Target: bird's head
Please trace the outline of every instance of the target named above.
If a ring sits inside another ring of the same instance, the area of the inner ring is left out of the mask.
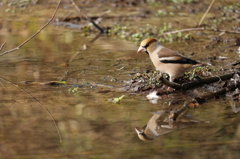
[[[143,52],[146,52],[148,54],[153,52],[156,48],[158,44],[159,44],[157,40],[152,38],[148,38],[146,39],[145,39],[142,41],[138,50],[137,53],[145,51]]]
[[[139,127],[136,127],[135,130],[137,132],[139,139],[141,139],[143,141],[151,141],[155,139],[151,136],[148,136],[148,135],[144,133],[144,129]]]

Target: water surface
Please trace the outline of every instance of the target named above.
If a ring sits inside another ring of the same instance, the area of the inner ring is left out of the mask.
[[[96,35],[85,37],[78,31],[52,25],[46,28],[36,37],[19,50],[0,57],[0,65],[1,83],[0,92],[1,96],[0,125],[1,130],[0,151],[1,158],[203,158],[239,158],[239,147],[240,129],[239,125],[240,117],[231,110],[230,101],[226,99],[220,99],[212,100],[195,109],[191,109],[188,113],[196,119],[203,121],[209,121],[190,126],[158,137],[150,142],[143,142],[138,138],[134,128],[144,126],[152,116],[151,112],[170,108],[165,102],[173,99],[172,95],[155,105],[148,102],[144,94],[132,93],[115,89],[123,86],[125,81],[130,79],[133,73],[145,69],[154,69],[147,55],[135,54],[139,44],[115,37],[101,36],[93,42]],[[34,19],[29,21],[1,21],[2,27],[0,31],[1,43],[7,41],[4,50],[14,48],[40,28],[43,22],[37,23]],[[189,55],[193,49],[196,53],[192,58],[201,59],[203,55],[201,42],[179,42],[177,43],[165,43],[166,46],[175,50],[185,51],[185,55]],[[61,133],[62,143],[59,142],[59,136],[50,115],[37,101],[43,104],[51,113]],[[54,86],[43,85],[50,81],[59,81],[66,78],[66,85]],[[114,104],[108,100],[122,95],[126,95],[119,104]],[[69,93],[70,90],[78,85],[78,91]],[[184,103],[180,102],[172,107],[181,107]],[[36,83],[26,84],[22,81],[33,81]],[[217,50],[211,50],[215,56]],[[185,99],[191,99],[181,94]]]

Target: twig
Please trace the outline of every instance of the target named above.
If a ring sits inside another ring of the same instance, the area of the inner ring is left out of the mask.
[[[71,1],[75,8],[79,13],[80,14],[86,19],[94,25],[100,32],[100,33],[104,33],[105,32],[104,29],[103,29],[98,25],[90,18],[84,13],[80,10],[80,9],[76,4],[74,1],[75,0],[71,0]]]
[[[1,45],[0,50],[1,51],[6,43],[6,41]]]
[[[0,56],[2,56],[9,53],[19,49],[28,42],[41,32],[53,19],[55,16],[61,2],[61,0],[59,0],[58,4],[52,16],[47,23],[43,26],[42,27],[41,29],[34,34],[29,38],[22,43],[20,45],[13,49],[7,51],[0,54]]]
[[[188,29],[183,29],[179,30],[171,31],[160,34],[158,34],[158,36],[169,35],[169,34],[173,34],[181,32],[191,31],[204,30],[204,28],[186,28]]]
[[[192,101],[187,104],[188,105],[192,104],[193,103],[197,104],[197,105],[205,103],[206,101],[212,99],[216,97],[225,95],[227,92],[234,91],[235,89],[240,87],[240,82],[238,81],[236,82],[231,82],[228,86],[223,88],[218,91],[211,93],[205,94],[199,97],[195,97]]]
[[[170,82],[164,78],[162,77],[158,80],[161,80],[163,83],[164,84],[178,90],[180,89],[184,89],[184,90],[188,89],[192,89],[197,86],[203,85],[204,84],[208,84],[212,83],[217,82],[220,80],[223,81],[231,79],[235,74],[240,74],[239,72],[233,72],[235,73],[230,73],[222,76],[206,78],[207,79],[201,79],[194,81],[186,83],[180,84],[174,82]]]
[[[236,34],[240,34],[240,32],[234,31],[223,30],[215,29],[211,29],[205,28],[204,30],[218,32],[222,32]]]
[[[16,84],[12,83],[12,82],[1,77],[0,78],[0,79],[4,81],[13,85],[18,88],[23,92],[25,93],[40,105],[40,106],[46,110],[46,111],[50,116],[54,124],[54,126],[55,126],[59,136],[60,144],[62,141],[62,139],[60,131],[55,121],[55,120],[52,115],[48,108],[44,105],[38,100],[28,92],[22,88],[20,87]]]
[[[209,6],[208,8],[202,17],[198,24],[199,27],[202,23],[202,22],[208,13],[212,6],[215,0],[212,0],[212,1]]]
[[[18,85],[11,82],[3,78],[0,78],[0,79],[4,81],[12,84],[16,87],[18,88],[29,96],[34,100],[42,107],[45,109],[50,116],[55,126],[58,133],[60,142],[62,142],[62,139],[60,131],[55,121],[55,120],[50,112],[46,106],[45,106],[39,101],[29,93],[20,87]],[[55,10],[50,20],[43,26],[42,27],[39,31],[34,34],[29,38],[22,43],[18,46],[15,48],[5,52],[1,53],[0,56],[2,56],[6,54],[14,51],[19,49],[32,39],[37,35],[52,21],[55,16],[61,2],[61,0],[59,0],[58,5],[57,5]],[[0,50],[2,49],[6,42],[3,44],[2,45]]]
[[[164,33],[158,34],[158,36],[168,35],[171,34],[175,34],[180,32],[195,31],[201,30],[202,31],[206,31],[204,30],[208,31],[219,32],[229,33],[236,34],[240,34],[240,32],[234,31],[223,30],[215,29],[210,29],[202,27],[200,28],[190,28],[178,30],[166,32]]]

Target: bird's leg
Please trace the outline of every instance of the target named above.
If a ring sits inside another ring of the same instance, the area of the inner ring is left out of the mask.
[[[172,82],[174,81],[174,78],[171,76],[169,76],[169,81]]]
[[[174,78],[171,76],[169,76],[169,81],[170,83],[174,83]],[[168,86],[167,91],[169,91],[171,87],[169,87]]]

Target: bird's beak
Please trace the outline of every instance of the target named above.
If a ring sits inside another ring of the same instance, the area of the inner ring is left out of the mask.
[[[135,127],[135,132],[136,130],[137,134],[141,134],[145,131],[143,129],[139,127]]]
[[[147,50],[144,48],[144,47],[140,46],[137,52],[137,53],[142,52]]]

